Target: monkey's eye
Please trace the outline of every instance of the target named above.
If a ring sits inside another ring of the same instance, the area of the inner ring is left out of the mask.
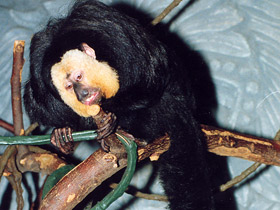
[[[65,86],[65,87],[67,90],[71,90],[73,88],[73,84],[70,82],[68,82]]]
[[[83,76],[81,72],[78,72],[75,76],[75,81],[79,82],[80,81],[82,80]]]

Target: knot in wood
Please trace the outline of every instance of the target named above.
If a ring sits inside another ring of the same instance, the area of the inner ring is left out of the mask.
[[[103,160],[104,160],[108,163],[113,163],[114,165],[113,166],[114,168],[118,167],[117,161],[117,157],[113,154],[107,154],[103,156]]]

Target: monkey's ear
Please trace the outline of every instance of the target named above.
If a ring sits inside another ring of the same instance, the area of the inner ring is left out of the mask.
[[[94,49],[92,48],[88,45],[86,43],[82,43],[81,46],[82,51],[94,59],[96,59],[96,55]]]

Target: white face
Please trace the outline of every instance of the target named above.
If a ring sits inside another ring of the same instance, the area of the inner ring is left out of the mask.
[[[91,116],[95,114],[99,109],[98,103],[100,102],[101,97],[108,98],[113,97],[117,92],[119,88],[119,82],[117,73],[114,69],[104,62],[100,62],[95,59],[91,56],[77,49],[66,52],[62,57],[61,61],[52,66],[51,73],[53,85],[57,88],[62,100],[78,114],[85,117]]]

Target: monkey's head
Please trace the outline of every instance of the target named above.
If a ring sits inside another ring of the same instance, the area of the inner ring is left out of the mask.
[[[58,91],[61,97],[61,99],[79,115],[83,117],[88,117],[96,115],[100,111],[99,103],[102,98],[108,99],[114,96],[117,92],[119,88],[119,82],[117,72],[105,62],[99,62],[96,58],[94,50],[84,43],[81,44],[83,52],[77,49],[67,51],[61,59],[61,61],[52,66],[51,71],[52,82]]]

